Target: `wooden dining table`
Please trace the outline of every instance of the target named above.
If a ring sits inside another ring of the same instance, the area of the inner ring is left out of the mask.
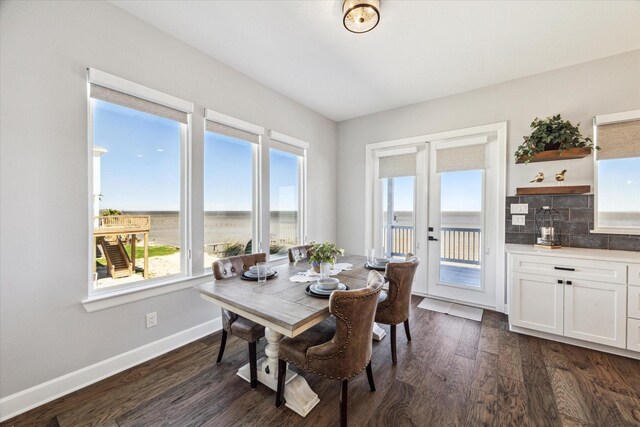
[[[238,276],[222,280],[217,280],[194,287],[204,299],[264,326],[267,343],[265,350],[266,357],[259,359],[257,377],[260,382],[275,391],[277,387],[278,354],[279,342],[283,337],[294,337],[302,333],[330,316],[328,298],[320,298],[308,295],[305,290],[312,282],[300,283],[289,281],[290,277],[308,271],[311,267],[307,260],[295,263],[277,265],[270,267],[277,272],[277,276],[262,284],[252,281],[243,280]],[[317,394],[313,392],[304,378],[287,368],[285,394],[286,406],[302,416],[306,416],[319,401]],[[365,288],[370,270],[365,267],[366,256],[348,255],[339,258],[338,263],[352,263],[352,268],[340,272],[334,276],[351,289]],[[249,363],[239,369],[238,376],[250,382]],[[384,330],[375,324],[374,336],[380,339],[384,336]]]

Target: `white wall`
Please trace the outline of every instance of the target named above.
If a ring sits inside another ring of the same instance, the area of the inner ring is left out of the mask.
[[[4,397],[218,317],[220,311],[189,289],[89,314],[79,302],[87,297],[88,254],[87,205],[89,199],[87,149],[86,67],[90,66],[195,103],[193,134],[194,177],[202,177],[203,111],[205,107],[308,141],[309,148],[309,238],[334,240],[336,228],[335,171],[337,124],[237,72],[106,2],[1,2],[0,7],[0,137],[0,180],[1,190],[0,213],[0,397]],[[194,228],[203,230],[202,199],[193,205]],[[144,313],[158,311],[159,327],[144,329]],[[203,194],[202,181],[194,178],[193,194]],[[203,235],[195,233],[193,249],[202,248]]]
[[[592,135],[592,119],[594,115],[617,112],[640,108],[640,50],[504,83],[460,94],[349,120],[339,123],[338,168],[338,244],[350,253],[364,253],[364,228],[365,148],[366,144],[504,121],[508,121],[507,195],[514,195],[516,187],[528,185],[529,180],[540,170],[549,175],[567,168],[567,182],[573,184],[592,184],[593,176],[592,157],[576,160],[516,165],[512,156],[516,147],[522,143],[522,136],[530,134],[530,123],[536,117],[545,117],[559,113],[574,124],[579,122],[583,135]]]

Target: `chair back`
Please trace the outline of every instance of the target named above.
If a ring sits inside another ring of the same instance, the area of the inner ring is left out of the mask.
[[[213,262],[212,266],[214,278],[217,280],[221,280],[240,275],[250,267],[255,265],[259,262],[266,262],[266,253],[258,253],[256,254],[252,254],[233,256],[219,259]]]
[[[297,246],[289,248],[288,251],[289,262],[292,263],[301,260],[307,259],[311,255],[310,250],[313,247],[310,245],[305,245],[301,246]]]
[[[387,264],[385,276],[389,282],[389,289],[387,298],[380,303],[377,309],[376,321],[387,324],[398,324],[403,322],[409,318],[410,312],[410,303],[412,286],[416,270],[420,262],[418,258],[412,254],[408,254],[405,261],[397,263],[395,262]]]
[[[308,352],[310,359],[310,369],[315,372],[322,373],[331,378],[347,379],[356,375],[365,369],[371,358],[372,352],[372,331],[378,298],[384,279],[376,270],[369,273],[367,287],[361,289],[345,291],[335,291],[330,295],[329,309],[336,319],[336,332],[329,344],[310,348]]]

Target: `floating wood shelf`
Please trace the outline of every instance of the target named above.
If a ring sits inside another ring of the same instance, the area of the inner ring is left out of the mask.
[[[554,150],[544,151],[536,154],[530,158],[529,162],[540,162],[562,160],[577,159],[586,157],[591,154],[591,148],[586,147],[582,148],[574,148],[562,150]],[[523,156],[516,161],[517,164],[525,163],[527,157]]]
[[[583,194],[590,193],[591,189],[590,185],[580,185],[576,186],[562,186],[540,187],[525,187],[517,188],[516,195],[520,196],[523,195],[545,195],[568,194]]]

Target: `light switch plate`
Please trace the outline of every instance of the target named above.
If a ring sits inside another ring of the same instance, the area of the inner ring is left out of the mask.
[[[526,204],[511,204],[510,207],[510,212],[513,214],[528,214],[528,204],[524,203]]]
[[[523,215],[512,215],[512,225],[520,225],[524,226],[525,224],[525,216]]]

